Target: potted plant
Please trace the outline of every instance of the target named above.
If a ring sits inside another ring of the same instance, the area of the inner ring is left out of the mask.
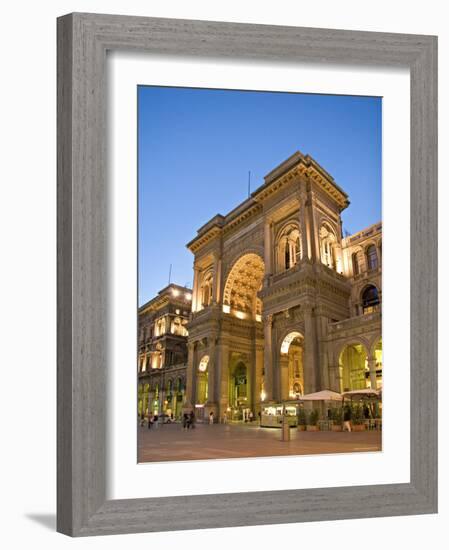
[[[305,431],[307,422],[305,409],[301,407],[298,412],[298,430],[301,431]]]
[[[331,430],[335,432],[340,431],[342,431],[342,410],[340,407],[336,407],[332,409],[331,410],[331,419],[332,421]]]
[[[317,431],[319,430],[318,423],[319,414],[318,410],[314,409],[310,412],[307,427],[307,431]]]
[[[353,431],[364,431],[365,429],[365,420],[363,412],[363,408],[359,405],[353,408],[352,417]]]

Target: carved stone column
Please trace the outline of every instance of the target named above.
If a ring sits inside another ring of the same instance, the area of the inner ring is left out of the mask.
[[[285,400],[289,399],[289,359],[288,355],[281,355],[279,361],[279,396],[280,400]]]
[[[316,382],[317,378],[318,362],[316,344],[316,332],[315,321],[313,314],[312,307],[307,305],[308,306],[303,306],[303,312],[305,331],[304,354],[304,377],[305,393],[311,393],[316,391]]]
[[[377,381],[376,364],[376,360],[374,359],[369,359],[368,362],[369,371],[371,386],[372,389],[376,390],[377,388]]]
[[[321,389],[330,389],[330,381],[328,361],[328,355],[324,345],[322,344],[324,349],[320,350],[321,366]]]
[[[336,392],[341,393],[343,386],[342,381],[340,375],[340,370],[338,365],[329,364],[328,368],[329,376],[329,389]]]
[[[265,282],[267,285],[268,279],[272,274],[273,272],[273,253],[272,230],[272,224],[270,219],[266,218],[264,222],[264,252],[265,274]]]
[[[308,230],[308,240],[310,248],[310,257],[313,262],[320,262],[320,255],[319,228],[318,229],[315,213],[315,200],[313,192],[311,189],[311,184],[309,176],[306,176],[307,188],[306,217],[306,222]]]
[[[263,378],[262,373],[264,366],[264,347],[260,344],[256,344],[256,361],[255,388],[255,392],[254,413],[257,419],[257,414],[260,410],[261,402],[262,378]]]
[[[200,308],[200,304],[199,287],[200,271],[198,267],[194,266],[194,278],[193,282],[192,303],[192,312],[197,312]]]
[[[338,243],[335,247],[336,270],[338,273],[343,274],[345,270],[343,255],[343,253],[341,243]]]
[[[306,216],[307,218],[306,210],[307,194],[305,189],[301,187],[299,198],[300,202],[299,215],[299,222],[301,243],[302,259],[311,259],[311,253],[308,244],[307,233]]]
[[[218,402],[218,412],[220,420],[222,419],[224,414],[227,410],[229,403],[228,401],[229,397],[229,343],[226,341],[222,341],[217,345],[216,352],[216,375],[215,379],[217,400]]]
[[[195,346],[194,342],[188,342],[188,358],[186,376],[186,383],[185,400],[184,404],[183,409],[190,411],[193,407],[195,403],[196,395],[196,384],[195,361]]]
[[[212,299],[212,303],[215,304],[220,303],[221,295],[220,297],[221,279],[221,266],[222,262],[220,257],[218,253],[214,253],[213,270],[213,276]]]
[[[256,387],[256,327],[253,327],[252,332],[251,338],[252,342],[250,359],[249,378],[250,382],[249,387],[249,405],[254,414],[255,410],[257,385]]]
[[[216,339],[215,335],[210,338],[209,353],[209,360],[207,368],[208,376],[208,396],[206,406],[206,410],[207,416],[212,410],[216,416],[216,404],[217,400],[216,391],[216,385],[215,381],[216,373],[216,345],[215,343]]]
[[[273,315],[267,315],[264,319],[264,384],[266,396],[266,400],[273,400],[273,364],[272,341],[272,327]]]
[[[321,390],[330,388],[328,348],[327,343],[323,341],[327,336],[327,329],[329,320],[327,316],[325,315],[322,307],[318,307],[315,311],[316,339],[317,343],[318,361],[319,359],[316,381],[317,387]]]

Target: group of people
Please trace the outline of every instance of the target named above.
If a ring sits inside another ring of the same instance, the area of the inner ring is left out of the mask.
[[[149,413],[146,414],[142,413],[140,417],[140,427],[144,427],[146,423],[149,430],[153,427],[157,428],[160,422],[164,422],[164,417],[166,423],[172,423],[176,421],[172,412],[168,417],[167,415],[159,416],[156,412],[155,414]]]
[[[343,412],[343,431],[346,430],[350,432],[352,431],[352,410],[350,406],[346,405]],[[365,419],[369,419],[372,417],[371,412],[369,408],[366,403],[363,406],[363,416]]]
[[[140,426],[143,427],[145,426],[145,422],[147,422],[147,425],[148,429],[151,429],[153,425],[157,428],[159,423],[159,418],[158,414],[154,414],[154,415],[150,413],[151,414],[145,415],[143,414],[141,415]]]
[[[140,417],[140,426],[144,427],[146,423],[149,430],[154,426],[157,428],[159,424],[164,419],[156,413],[155,414],[149,413],[146,414],[142,413]],[[184,413],[181,417],[183,429],[191,429],[195,428],[196,417],[193,410],[189,413]],[[244,422],[252,422],[255,418],[252,411],[247,412],[245,411],[243,418]],[[215,415],[212,410],[209,414],[209,424],[212,425],[215,421]],[[220,421],[224,424],[228,424],[228,416],[225,411]],[[175,422],[175,419],[172,412],[171,415],[164,421],[168,423]],[[260,419],[260,411],[259,413],[259,421]]]

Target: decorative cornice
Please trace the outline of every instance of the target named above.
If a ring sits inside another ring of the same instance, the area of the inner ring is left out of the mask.
[[[304,155],[298,151],[264,177],[264,184],[254,191],[251,196],[240,204],[225,216],[218,214],[200,228],[197,236],[186,245],[191,252],[196,253],[215,238],[219,236],[221,232],[228,233],[242,223],[261,212],[263,202],[274,194],[278,192],[295,179],[306,176],[332,199],[342,210],[349,205],[348,195],[340,188],[330,174],[323,169],[310,155]]]

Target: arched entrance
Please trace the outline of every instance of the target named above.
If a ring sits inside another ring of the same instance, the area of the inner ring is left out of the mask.
[[[348,391],[367,388],[369,384],[369,372],[367,352],[363,344],[359,343],[354,343],[344,347],[340,354],[339,360],[339,364],[341,387],[340,386],[341,391]]]
[[[249,411],[249,397],[248,370],[246,364],[240,359],[231,369],[229,381],[229,402],[232,412],[232,420],[245,420],[246,411]]]
[[[280,379],[281,389],[280,394],[282,399],[296,399],[304,394],[304,336],[298,331],[292,331],[286,335],[282,341],[280,349],[281,359],[281,368]]]
[[[249,253],[244,255],[235,262],[227,277],[223,297],[223,312],[231,314],[241,319],[246,319],[255,320],[261,323],[261,302],[257,296],[257,292],[262,289],[262,285],[264,273],[264,263],[262,259],[258,254],[253,253]]]

